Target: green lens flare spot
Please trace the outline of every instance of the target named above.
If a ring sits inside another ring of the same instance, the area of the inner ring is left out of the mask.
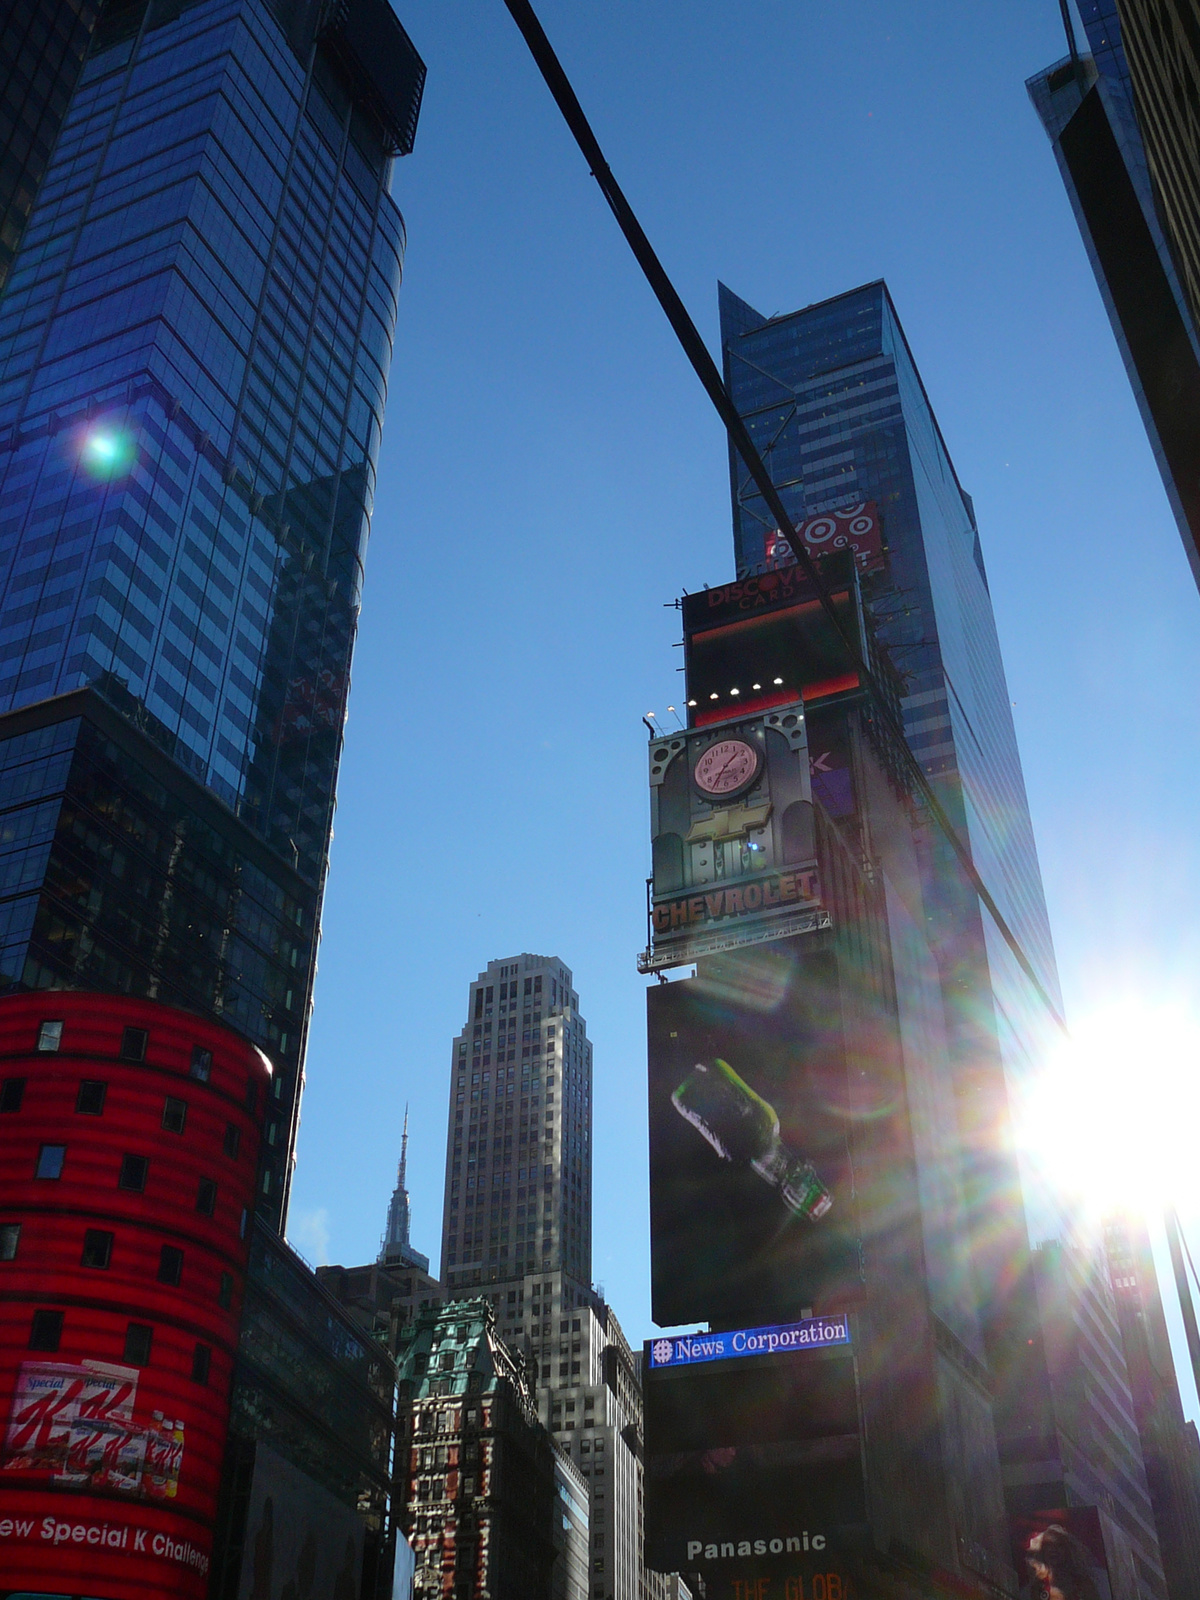
[[[98,476],[110,477],[128,469],[133,459],[133,446],[130,437],[120,429],[97,427],[86,434],[83,445],[82,456],[85,464]]]

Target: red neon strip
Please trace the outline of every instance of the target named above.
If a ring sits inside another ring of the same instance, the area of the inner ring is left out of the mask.
[[[857,673],[852,672],[843,675],[803,686],[801,691],[803,700],[807,702],[850,690],[860,686],[860,678]]]

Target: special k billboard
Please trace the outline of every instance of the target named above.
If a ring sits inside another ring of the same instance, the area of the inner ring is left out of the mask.
[[[76,990],[0,997],[0,1054],[19,1089],[17,1114],[5,1116],[0,1186],[0,1594],[94,1600],[207,1600],[213,1533],[228,1435],[231,1391],[256,1186],[257,1159],[271,1066],[255,1047],[223,1025],[148,1000]]]
[[[91,1362],[77,1364],[26,1362],[20,1368],[0,1469],[9,1483],[25,1477],[49,1480],[53,1484],[99,1490],[140,1499],[169,1500],[177,1495],[185,1441],[184,1422],[156,1411],[148,1422],[133,1415],[140,1370]]]
[[[186,1419],[138,1405],[140,1369],[97,1362],[28,1361],[19,1367],[0,1459],[0,1567],[6,1584],[17,1578],[27,1591],[76,1589],[113,1600],[141,1600],[142,1596],[204,1597],[211,1560],[208,1522],[177,1514],[180,1485],[188,1473]]]

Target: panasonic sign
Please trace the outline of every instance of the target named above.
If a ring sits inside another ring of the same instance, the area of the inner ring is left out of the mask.
[[[765,1539],[712,1542],[697,1540],[687,1540],[687,1562],[709,1561],[786,1553],[821,1552],[826,1548],[826,1537],[821,1533],[811,1534],[806,1530],[800,1534]]]
[[[713,1333],[664,1337],[648,1342],[649,1364],[654,1369],[685,1366],[715,1361],[850,1344],[850,1335],[847,1316],[839,1315],[806,1318],[794,1323]]]

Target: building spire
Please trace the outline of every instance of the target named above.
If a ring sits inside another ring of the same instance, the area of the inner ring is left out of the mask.
[[[408,1124],[409,1106],[406,1102],[402,1139],[402,1146],[398,1174],[398,1188],[406,1192],[406,1171],[408,1136]]]
[[[410,1201],[407,1189],[408,1108],[406,1104],[400,1157],[396,1185],[389,1207],[386,1227],[378,1259],[381,1264],[390,1265],[418,1266],[428,1272],[428,1258],[415,1251],[410,1243]]]

